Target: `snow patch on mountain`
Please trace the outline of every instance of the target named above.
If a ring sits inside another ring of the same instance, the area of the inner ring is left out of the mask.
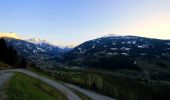
[[[170,45],[170,43],[165,43],[168,45]]]
[[[107,37],[123,37],[123,35],[111,34],[109,34],[102,37],[108,38]],[[111,39],[112,39],[113,38],[111,38]]]
[[[43,43],[52,44],[50,43],[45,40],[44,40],[37,38],[31,38],[33,39],[29,39],[25,41],[35,44],[41,44]]]

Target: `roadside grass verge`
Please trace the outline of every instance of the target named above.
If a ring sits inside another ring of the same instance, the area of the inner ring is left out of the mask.
[[[7,94],[8,98],[8,100],[67,100],[66,96],[60,92],[61,91],[55,89],[47,84],[37,79],[35,79],[24,74],[18,73],[16,73],[7,84],[5,93]]]

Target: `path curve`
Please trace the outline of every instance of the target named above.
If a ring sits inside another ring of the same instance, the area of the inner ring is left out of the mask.
[[[20,72],[32,77],[40,80],[48,84],[61,91],[68,99],[69,100],[81,100],[78,96],[69,89],[63,85],[53,80],[47,78],[39,75],[30,71],[22,69],[13,69],[9,70],[4,70],[0,72]]]
[[[110,97],[106,96],[104,96],[104,95],[93,92],[79,87],[71,84],[65,83],[64,84],[64,85],[61,84],[53,80],[42,76],[27,70],[21,69],[12,69],[8,70],[4,70],[0,71],[1,72],[20,72],[32,77],[40,80],[50,85],[59,90],[64,94],[65,94],[68,99],[69,100],[81,100],[80,97],[79,97],[73,92],[68,88],[72,88],[82,93],[87,96],[93,100],[116,100]]]
[[[0,76],[0,88],[1,90],[3,86],[9,79],[10,81],[10,79],[13,74],[14,73],[2,73],[1,71]]]
[[[6,100],[6,96],[3,90],[4,89],[4,85],[9,81],[13,74],[14,73],[4,73],[0,72],[0,100]]]
[[[65,86],[72,88],[82,93],[87,96],[93,100],[116,100],[107,96],[102,95],[88,90],[80,88],[80,87],[70,84],[65,83]]]

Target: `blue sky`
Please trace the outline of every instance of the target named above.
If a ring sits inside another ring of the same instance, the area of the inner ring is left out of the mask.
[[[91,39],[103,36],[108,34],[127,35],[134,35],[150,37],[154,37],[164,39],[170,39],[170,8],[169,3],[170,5],[170,0],[0,0],[0,32],[15,32],[24,38],[38,37],[44,39],[46,39],[56,44],[67,45],[75,45]]]

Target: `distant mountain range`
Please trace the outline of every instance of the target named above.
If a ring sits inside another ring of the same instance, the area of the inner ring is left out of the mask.
[[[164,57],[170,55],[170,40],[164,40],[149,38],[134,36],[121,36],[111,35],[87,41],[73,48],[67,47],[62,47],[53,45],[45,40],[42,40],[38,38],[36,38],[25,40],[20,39],[17,35],[13,34],[12,35],[12,36],[1,34],[0,37],[5,37],[6,40],[8,45],[12,45],[18,52],[19,53],[32,60],[57,58],[57,61],[60,57],[66,61],[76,61],[81,63],[82,62],[86,60],[94,60],[101,57],[105,56],[109,56],[122,55],[133,58],[149,58]]]
[[[28,58],[34,58],[47,56],[49,57],[53,56],[57,56],[58,54],[62,53],[62,49],[61,49],[58,47],[45,42],[33,43],[33,41],[31,42],[24,40],[15,39],[11,38],[5,38],[6,41],[8,45],[12,45],[18,52],[18,53],[23,55],[24,56]]]
[[[131,57],[139,58],[142,57],[150,57],[165,56],[170,54],[170,40],[164,40],[149,38],[134,36],[119,36],[111,35],[113,36],[109,36],[98,38],[93,40],[87,41],[79,45],[72,50],[68,52],[65,56],[68,59],[72,60],[79,59],[79,60],[86,59],[94,58],[98,56],[107,55],[107,56],[112,55],[119,55],[119,54]]]
[[[67,47],[61,48],[58,46],[54,45],[50,43],[45,40],[42,40],[38,38],[36,38],[25,40],[22,39],[14,33],[0,33],[0,37],[5,39],[8,45],[12,45],[18,52],[20,54],[32,60],[45,59],[47,59],[58,56],[63,53],[68,51],[72,49],[72,48]]]

